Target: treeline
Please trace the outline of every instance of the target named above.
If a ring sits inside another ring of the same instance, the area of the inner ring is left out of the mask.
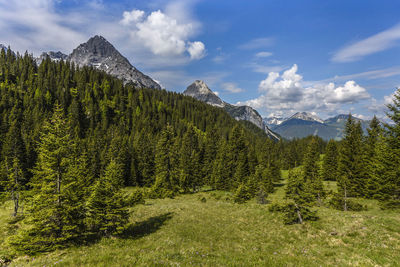
[[[388,106],[389,110],[388,117],[395,123],[382,125],[376,117],[372,119],[367,130],[368,134],[364,137],[360,122],[356,122],[350,115],[345,127],[344,139],[340,142],[330,140],[327,144],[324,157],[320,160],[320,150],[317,139],[313,138],[309,144],[301,167],[290,170],[286,192],[286,197],[290,203],[283,205],[275,204],[271,206],[269,210],[284,212],[285,222],[289,224],[294,223],[301,223],[305,220],[317,220],[316,212],[310,209],[314,206],[327,205],[343,211],[354,210],[362,210],[366,208],[353,199],[356,198],[377,199],[382,209],[400,209],[400,94],[400,88],[395,95],[394,104]],[[323,180],[330,181],[337,181],[337,192],[328,192],[324,187]]]

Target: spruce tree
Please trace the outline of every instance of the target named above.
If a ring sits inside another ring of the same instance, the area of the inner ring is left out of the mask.
[[[125,197],[122,192],[123,174],[121,171],[121,165],[114,160],[111,161],[106,168],[104,175],[95,182],[91,189],[91,193],[87,201],[86,206],[87,211],[86,218],[86,223],[90,233],[94,235],[107,236],[122,233],[128,221],[129,215],[127,208],[128,204]]]
[[[325,155],[323,159],[322,166],[322,176],[324,180],[332,181],[336,181],[337,180],[338,170],[338,149],[336,141],[335,142],[332,138],[328,143],[326,149]]]
[[[342,142],[339,155],[338,174],[338,188],[339,192],[345,200],[350,196],[361,196],[364,191],[364,187],[366,180],[364,155],[362,138],[363,139],[361,126],[359,122],[355,122],[350,114],[345,126],[344,138]],[[347,209],[346,205],[345,203],[344,210]]]
[[[390,149],[386,151],[386,158],[387,158],[385,166],[385,180],[388,191],[385,193],[387,201],[390,201],[394,203],[393,206],[400,207],[400,142],[400,88],[398,88],[394,95],[393,99],[393,103],[388,105],[389,112],[386,114],[393,123],[393,124],[385,124],[386,132],[386,140]],[[378,165],[379,163],[377,158]]]
[[[156,147],[155,164],[155,173],[156,179],[154,184],[152,188],[152,197],[171,197],[177,194],[179,190],[179,185],[177,171],[177,151],[175,151],[176,147],[174,144],[175,141],[173,129],[171,126],[167,126],[161,133],[161,135]]]
[[[72,143],[70,138],[68,125],[63,115],[63,111],[60,105],[56,105],[52,118],[44,124],[38,150],[38,160],[34,170],[34,175],[31,182],[32,190],[28,205],[27,221],[33,227],[28,230],[19,234],[14,243],[18,250],[22,250],[28,253],[34,253],[40,251],[46,251],[63,246],[68,242],[76,238],[76,230],[77,226],[74,221],[69,220],[73,214],[68,213],[74,210],[68,205],[79,205],[79,203],[73,203],[66,201],[67,195],[71,193],[68,189],[76,180],[67,178],[68,167],[71,162],[71,151]]]
[[[321,201],[321,200],[324,195],[323,185],[322,180],[319,174],[319,153],[318,144],[316,138],[313,138],[308,146],[304,159],[303,173],[304,177],[304,186],[307,191],[313,196],[315,200]]]
[[[301,170],[290,170],[289,173],[287,186],[285,192],[288,199],[292,200],[292,203],[287,204],[283,209],[285,213],[285,223],[288,224],[298,223],[302,224],[306,220],[316,220],[315,212],[310,211],[309,207],[311,206],[314,200],[313,194],[308,191],[304,183],[304,175]]]

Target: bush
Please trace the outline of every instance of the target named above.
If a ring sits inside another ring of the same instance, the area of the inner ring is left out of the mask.
[[[400,209],[400,200],[398,199],[390,199],[392,200],[382,201],[381,201],[379,205],[382,210],[389,210]]]
[[[337,194],[333,194],[333,195],[329,202],[329,205],[334,208],[338,210],[344,210],[344,203],[345,205],[344,199],[341,195],[336,193]],[[363,211],[367,210],[367,207],[361,204],[349,199],[347,199],[347,210],[350,211]]]
[[[247,186],[243,184],[241,184],[237,189],[233,197],[234,202],[237,203],[241,204],[246,202],[247,201],[251,199],[251,195],[249,191]]]
[[[283,219],[285,224],[295,224],[300,223],[299,217],[298,216],[297,209],[294,203],[290,203],[282,205],[276,204],[278,203],[274,203],[269,206],[268,210],[271,212],[278,212],[283,213],[284,218]],[[302,206],[300,206],[300,211],[303,221],[314,221],[318,219],[316,215],[316,211],[311,211],[308,207]]]
[[[144,204],[145,202],[143,190],[138,188],[139,189],[136,189],[131,193],[128,195],[127,201],[129,206],[133,206],[139,204]]]
[[[287,224],[296,224],[301,223],[298,216],[298,211],[296,207],[293,203],[291,203],[284,206],[283,207],[284,219],[284,223]],[[316,211],[312,211],[307,207],[303,206],[299,206],[299,210],[303,221],[315,221],[319,218],[316,215]]]

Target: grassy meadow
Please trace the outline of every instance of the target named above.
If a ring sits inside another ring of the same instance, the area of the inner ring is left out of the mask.
[[[261,205],[252,200],[245,204],[234,204],[231,199],[231,193],[210,191],[180,196],[172,199],[146,200],[146,204],[136,206],[132,209],[131,224],[122,238],[105,238],[95,243],[78,247],[74,247],[32,257],[22,256],[15,258],[9,266],[187,266],[400,266],[400,215],[398,211],[381,211],[374,200],[358,200],[369,207],[368,211],[356,212],[343,212],[324,207],[318,207],[319,220],[301,225],[284,225],[279,213],[268,212],[268,205]],[[0,232],[7,233],[6,223],[11,213],[11,205],[7,204],[0,209]],[[270,202],[282,201],[284,197],[284,182],[276,191],[267,198]],[[4,241],[8,235],[3,233],[0,237],[0,256],[9,253]],[[329,189],[335,189],[335,184],[330,182],[325,185]]]

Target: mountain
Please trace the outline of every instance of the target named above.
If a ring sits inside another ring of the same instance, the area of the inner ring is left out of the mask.
[[[87,66],[92,66],[124,81],[124,83],[133,83],[136,87],[144,88],[161,89],[161,87],[158,83],[148,76],[144,74],[137,69],[123,56],[120,53],[114,46],[103,37],[96,35],[88,40],[86,43],[81,44],[68,56],[60,52],[44,52],[36,61],[39,65],[43,59],[48,56],[54,61],[63,60],[71,61],[80,67]]]
[[[317,116],[311,113],[305,112],[297,112],[288,119],[297,119],[302,120],[315,122],[324,123],[324,121]]]
[[[3,49],[6,51],[7,51],[7,47],[2,44],[0,44],[0,50]]]
[[[317,116],[313,114],[305,112],[298,112],[290,117],[284,120],[280,123],[272,124],[271,129],[283,137],[289,139],[298,138],[302,138],[311,135],[316,135],[320,137],[325,140],[333,139],[338,140],[342,139],[346,121],[350,115],[342,114],[338,115],[334,117],[323,120]],[[369,121],[365,121],[358,118],[353,117],[355,120],[360,122],[365,134],[368,127]],[[268,121],[274,122],[274,117],[266,118],[265,117],[264,121]]]
[[[213,92],[212,92],[204,82],[200,80],[197,80],[187,87],[187,88],[184,92],[185,95],[190,96],[196,99],[207,103],[214,106],[220,107],[224,107],[225,105],[224,101],[223,101]]]
[[[57,52],[51,51],[49,52],[43,52],[40,56],[40,57],[36,59],[37,64],[39,64],[48,57],[52,60],[55,61],[66,60],[68,57],[69,56],[59,51]]]
[[[197,80],[187,87],[183,94],[189,96],[201,101],[214,106],[223,108],[229,115],[237,120],[242,121],[248,121],[252,123],[262,130],[266,133],[268,137],[274,140],[280,140],[279,136],[268,128],[268,126],[264,123],[262,118],[258,112],[252,108],[248,106],[237,106],[227,103],[222,100],[207,86],[205,82],[200,80]]]
[[[272,117],[264,118],[263,119],[264,123],[269,127],[271,128],[275,127],[275,126],[280,124],[287,119],[288,118],[286,118],[271,116]]]

